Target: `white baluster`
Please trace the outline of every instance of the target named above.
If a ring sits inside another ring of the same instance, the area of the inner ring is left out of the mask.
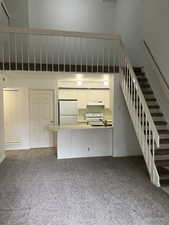
[[[152,136],[152,154],[153,162],[155,162],[155,143],[154,136]],[[154,176],[154,169],[152,166],[152,179],[154,180],[155,179]]]
[[[18,59],[17,52],[17,46],[16,33],[14,35],[14,41],[15,55],[15,68],[17,71],[17,62],[18,64],[17,59]]]
[[[43,64],[42,59],[42,41],[40,40],[39,50],[40,62],[40,71],[42,71],[42,62]]]
[[[33,68],[34,66],[34,71],[36,71],[36,52],[34,51],[36,51],[34,47],[33,50],[33,66],[34,64]]]
[[[23,40],[22,38],[21,45],[21,54],[22,68],[22,72],[24,69],[24,49],[23,44]]]
[[[65,71],[66,58],[66,38],[64,36],[63,41],[64,41],[63,46],[64,49],[63,54],[64,54],[63,57],[63,70],[65,73],[66,69]]]
[[[54,72],[54,57],[53,53],[51,57],[52,59],[52,72]]]
[[[80,63],[81,61],[80,65],[81,63],[80,68],[80,72],[82,72],[83,68],[83,56],[82,43],[82,39],[80,37]]]
[[[105,60],[105,49],[103,47],[103,53],[102,60],[103,58],[102,67],[102,72],[104,72]]]
[[[8,54],[9,62],[9,70],[11,70],[11,44],[10,37],[10,33],[8,33],[8,52],[9,56]]]

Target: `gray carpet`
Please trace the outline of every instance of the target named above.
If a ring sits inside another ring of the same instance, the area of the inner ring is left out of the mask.
[[[25,151],[8,153],[8,157],[0,166],[0,225],[169,225],[169,198],[167,194],[160,189],[153,186],[149,181],[145,167],[144,162],[139,158],[112,159],[111,157],[101,158],[61,160],[57,161],[53,152],[49,150],[36,150],[32,151]]]

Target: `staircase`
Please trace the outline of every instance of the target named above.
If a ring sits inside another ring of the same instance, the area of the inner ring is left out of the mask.
[[[145,161],[150,177],[152,183],[158,187],[162,185],[169,185],[169,130],[168,125],[161,110],[156,98],[153,92],[150,84],[145,74],[141,68],[134,68],[132,67],[125,51],[123,43],[121,41],[121,47],[119,53],[119,72],[121,75],[121,87],[132,122],[143,154]]]
[[[157,100],[155,97],[148,80],[146,77],[145,73],[143,73],[141,69],[137,68],[139,69],[134,70],[137,77],[138,82],[145,98],[146,102],[148,106],[154,122],[158,131],[160,139],[160,148],[156,148],[155,151],[155,163],[160,177],[160,181],[161,185],[169,185],[169,132],[168,125],[161,110]]]
[[[162,155],[161,153],[161,149],[167,149],[166,143],[169,143],[167,125],[162,113],[148,81],[145,75],[140,68],[133,68],[125,51],[125,48],[121,40],[119,52],[118,57],[119,71],[121,78],[121,88],[130,116],[141,149],[147,168],[150,178],[151,182],[158,187],[168,179],[167,172],[165,167],[167,162],[166,154]],[[161,157],[166,156],[163,158]]]

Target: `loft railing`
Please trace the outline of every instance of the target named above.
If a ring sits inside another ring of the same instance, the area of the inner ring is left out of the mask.
[[[121,82],[121,86],[126,102],[136,133],[147,167],[152,183],[157,186],[160,186],[160,180],[158,172],[155,163],[155,148],[159,148],[160,142],[159,144],[160,137],[159,139],[159,134],[155,125],[144,97],[138,82],[134,71],[132,67],[125,51],[123,43],[121,43],[119,54],[119,69],[122,76]]]
[[[92,33],[74,32],[39,29],[26,29],[18,28],[0,27],[0,70],[35,71],[45,71],[82,72],[114,72],[117,64],[117,51],[120,39],[120,36],[116,34],[100,34]]]

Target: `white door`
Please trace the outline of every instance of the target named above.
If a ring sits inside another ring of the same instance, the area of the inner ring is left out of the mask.
[[[5,133],[5,144],[20,144],[21,142],[21,138],[22,134],[21,129],[22,123],[21,116],[22,116],[20,108],[20,93],[19,89],[4,89],[4,115]]]
[[[53,134],[48,129],[48,125],[54,120],[54,116],[53,109],[54,109],[53,104],[53,98],[54,98],[52,90],[30,90],[30,142],[31,148],[54,147],[53,146]]]

